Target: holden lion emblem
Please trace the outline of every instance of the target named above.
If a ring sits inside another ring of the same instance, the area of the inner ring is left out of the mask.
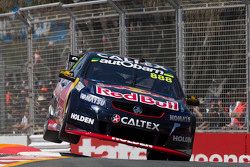
[[[136,114],[141,114],[143,110],[142,109],[140,106],[134,106],[133,108],[133,112]]]

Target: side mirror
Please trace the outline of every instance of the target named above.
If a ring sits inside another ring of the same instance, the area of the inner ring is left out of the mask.
[[[69,80],[73,82],[74,82],[76,78],[74,76],[73,72],[72,72],[68,70],[61,70],[59,74],[59,77],[65,79]]]
[[[197,97],[193,96],[188,96],[186,99],[186,101],[187,105],[194,106],[199,106],[200,104],[200,103]]]

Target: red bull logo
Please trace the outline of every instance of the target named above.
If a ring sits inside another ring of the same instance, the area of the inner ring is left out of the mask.
[[[163,101],[155,100],[155,99],[149,96],[141,94],[130,92],[132,93],[127,94],[123,94],[119,92],[111,91],[110,89],[101,87],[102,86],[96,86],[96,93],[103,96],[111,97],[119,99],[124,99],[130,101],[138,102],[149,105],[155,105],[160,108],[170,109],[171,110],[175,111],[179,111],[179,109],[178,102],[174,101],[167,101],[169,100]]]

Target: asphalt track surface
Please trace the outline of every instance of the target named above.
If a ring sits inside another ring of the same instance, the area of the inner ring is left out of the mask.
[[[74,158],[69,158],[53,160],[44,161],[28,163],[26,164],[20,165],[17,167],[246,167],[250,166],[250,164],[243,164],[235,163],[231,164],[227,163],[209,163],[193,162],[189,162],[167,161],[157,161],[147,160],[149,161],[143,160],[123,160],[101,159],[94,158],[76,157],[72,157]]]

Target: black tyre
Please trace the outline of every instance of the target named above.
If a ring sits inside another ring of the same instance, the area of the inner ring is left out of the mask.
[[[168,158],[167,154],[160,152],[152,150],[147,150],[147,160],[167,160]]]
[[[44,129],[43,138],[44,140],[53,142],[57,143],[61,143],[63,141],[58,138],[59,132],[57,131],[52,131],[47,129],[47,124],[46,124]]]
[[[177,161],[188,161],[191,159],[188,157],[181,157],[170,155],[168,155],[164,153],[152,150],[146,150],[148,151],[147,154],[147,160],[162,160]]]
[[[190,159],[190,157],[184,157],[186,158],[182,157],[172,156],[168,158],[168,160],[173,161],[189,161]]]
[[[66,114],[64,116],[63,123],[61,129],[59,133],[59,138],[63,141],[71,143],[76,144],[79,142],[80,138],[80,136],[78,135],[70,134],[65,132],[65,128],[67,123],[65,122],[67,122],[67,118],[68,118],[70,114],[69,110],[70,106],[70,99],[69,99],[66,110]]]

